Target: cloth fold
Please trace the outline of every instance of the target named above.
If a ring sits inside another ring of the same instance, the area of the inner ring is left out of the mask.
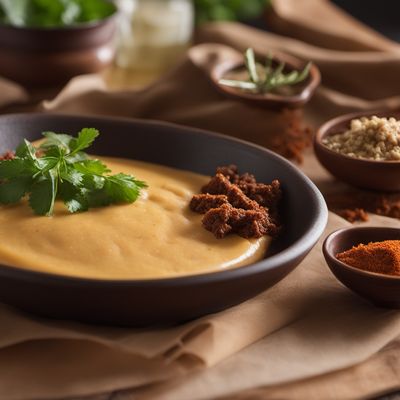
[[[399,347],[400,316],[397,311],[376,308],[343,287],[328,270],[322,256],[320,242],[297,269],[272,289],[236,307],[180,326],[158,330],[139,330],[88,326],[76,323],[41,319],[2,305],[0,309],[0,400],[41,400],[83,396],[95,400],[109,400],[107,393],[114,392],[113,400],[149,399],[198,400],[222,396],[233,398],[235,392],[265,385],[271,398],[299,399],[305,393],[316,398],[357,398],[358,393],[342,378],[336,397],[321,385],[313,392],[307,383],[320,377],[323,383],[336,372],[371,359],[378,366],[379,354],[389,354],[390,349]],[[257,142],[293,157],[310,138],[301,124],[302,112],[313,127],[332,116],[348,111],[400,106],[400,82],[397,77],[400,61],[400,47],[356,21],[325,0],[274,0],[272,13],[267,17],[272,32],[263,32],[235,23],[210,24],[201,29],[197,36],[198,44],[189,51],[185,60],[156,82],[140,90],[111,91],[100,76],[83,76],[75,78],[54,98],[43,102],[35,111],[95,115],[106,115],[158,119],[217,131]],[[305,109],[287,113],[255,108],[217,93],[207,76],[216,61],[229,57],[236,57],[249,45],[261,53],[276,49],[316,63],[322,72],[322,85]],[[0,106],[30,101],[27,92],[15,84],[0,80]],[[311,153],[307,153],[302,169],[322,187],[326,185],[337,186],[322,170]],[[350,224],[331,213],[325,235],[333,230]],[[399,226],[395,219],[372,216],[369,223],[378,226]],[[363,395],[376,394],[376,381],[364,382]],[[386,380],[382,377],[378,388],[400,388],[393,378]],[[359,366],[358,371],[367,371]]]
[[[41,111],[74,114],[110,115],[161,120],[223,133],[251,141],[273,149],[287,156],[296,157],[297,153],[282,144],[286,141],[292,141],[301,148],[310,143],[310,133],[301,122],[302,110],[276,110],[252,107],[246,104],[225,97],[212,85],[210,76],[212,69],[219,63],[233,58],[241,59],[243,55],[230,47],[218,44],[200,44],[190,49],[185,60],[174,69],[150,86],[136,92],[128,91],[110,92],[105,88],[101,79],[91,76],[74,78],[54,100],[42,102]]]
[[[0,78],[0,107],[5,107],[9,105],[28,102],[29,96],[28,92],[19,85],[4,78]]]
[[[121,389],[136,388],[135,399],[207,399],[264,384],[277,385],[351,366],[370,357],[400,335],[400,316],[397,311],[379,309],[353,294],[337,282],[326,266],[321,251],[321,243],[327,233],[350,224],[334,214],[330,214],[328,226],[322,239],[295,271],[273,288],[251,300],[223,312],[202,318],[185,325],[155,331],[89,326],[77,323],[52,321],[29,316],[5,306],[0,307],[0,400],[39,399],[55,399],[70,396],[81,396]],[[397,226],[393,219],[377,216],[372,219],[371,224],[382,226]]]

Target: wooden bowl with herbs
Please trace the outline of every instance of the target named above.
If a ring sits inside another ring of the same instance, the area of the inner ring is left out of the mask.
[[[293,56],[275,51],[264,58],[255,54],[252,48],[248,48],[244,54],[243,59],[231,59],[216,65],[211,72],[211,79],[213,83],[220,92],[229,97],[247,102],[251,105],[268,108],[299,108],[309,101],[320,82],[320,73],[317,67],[311,62],[307,63]]]
[[[97,72],[106,66],[112,61],[114,53],[113,47],[116,7],[111,3],[104,0],[48,0],[44,1],[28,0],[19,7],[13,2],[0,2],[0,75],[29,87],[42,85],[49,86],[64,84],[71,77],[81,74]]]
[[[396,192],[400,190],[400,111],[386,111],[380,111],[347,114],[330,120],[320,127],[314,138],[314,150],[319,161],[331,174],[341,180],[357,187],[388,192]]]
[[[329,267],[338,280],[354,292],[377,305],[392,308],[400,308],[400,229],[380,227],[353,227],[341,229],[330,234],[325,240],[323,247],[323,253]]]

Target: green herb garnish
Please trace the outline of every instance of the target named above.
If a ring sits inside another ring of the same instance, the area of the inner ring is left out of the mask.
[[[29,203],[35,214],[42,215],[52,215],[56,199],[61,199],[71,213],[86,211],[92,207],[98,207],[121,203],[131,203],[137,200],[142,188],[147,187],[146,183],[138,180],[132,176],[122,173],[111,175],[107,166],[97,159],[90,159],[83,151],[92,145],[99,132],[93,128],[83,128],[76,137],[50,132],[44,132],[45,140],[38,149],[26,139],[18,146],[14,159],[0,161],[0,204],[10,204],[19,202],[24,196],[29,195]]]
[[[106,0],[0,0],[0,23],[23,27],[60,27],[101,20],[108,17],[116,12],[116,7],[110,2]]]
[[[306,64],[305,68],[301,71],[294,70],[288,73],[284,73],[285,63],[281,62],[275,69],[273,66],[273,60],[271,55],[268,56],[266,60],[265,66],[256,62],[255,55],[253,49],[249,47],[246,51],[244,55],[245,62],[248,75],[248,80],[219,79],[219,84],[230,87],[262,94],[272,91],[280,87],[294,85],[305,80],[308,77],[311,66],[310,62]]]

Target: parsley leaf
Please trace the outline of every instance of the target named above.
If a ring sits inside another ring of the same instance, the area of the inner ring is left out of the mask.
[[[87,200],[84,194],[85,194],[86,190],[66,181],[60,185],[59,192],[59,196],[64,202],[66,206],[71,213],[86,211],[90,208]]]
[[[36,156],[36,150],[34,146],[28,141],[25,138],[22,143],[17,147],[16,152],[16,156],[24,158],[27,158],[33,161],[37,159]]]
[[[75,163],[74,166],[77,171],[79,171],[84,174],[90,174],[101,175],[105,173],[112,172],[107,168],[108,167],[99,160],[93,159],[95,160],[85,160],[81,162]]]
[[[77,138],[73,138],[70,142],[71,155],[73,155],[91,146],[94,141],[99,134],[99,130],[92,128],[83,128],[79,133]]]
[[[114,202],[134,202],[138,197],[140,193],[140,189],[144,187],[145,183],[137,180],[132,176],[121,173],[107,177],[105,182],[104,189],[105,191]]]
[[[141,189],[147,187],[146,183],[137,179],[133,176],[121,173],[110,176],[110,170],[102,161],[95,159],[89,159],[87,154],[82,151],[90,146],[99,134],[98,130],[91,128],[84,128],[79,132],[77,137],[51,132],[44,132],[45,141],[38,149],[26,139],[18,146],[14,160],[0,160],[0,204],[18,203],[25,195],[29,195],[29,204],[34,212],[39,215],[52,215],[56,199],[61,199],[71,213],[85,211],[92,207],[98,207],[121,203],[133,203],[139,197]]]
[[[0,185],[0,203],[5,204],[10,204],[15,203],[20,201],[27,192],[31,184],[31,181],[29,177],[18,177],[10,181],[4,183]]]
[[[78,186],[82,184],[83,179],[83,175],[78,171],[71,166],[68,165],[65,169],[65,170],[60,173],[60,176],[61,180],[65,180],[72,184],[73,185]]]
[[[36,171],[36,168],[32,168],[31,164],[27,160],[19,158],[15,158],[10,160],[4,160],[0,165],[0,179],[12,178],[16,178],[22,175],[28,175]]]
[[[43,179],[32,185],[31,192],[29,198],[29,203],[35,214],[40,215],[45,215],[49,216],[52,215],[57,192],[57,184],[56,175],[55,171],[51,170],[46,175]]]
[[[68,149],[72,138],[70,135],[62,134],[57,134],[53,132],[47,131],[42,133],[46,140],[40,147],[44,149],[47,149],[54,146],[58,147],[62,147],[66,149]]]

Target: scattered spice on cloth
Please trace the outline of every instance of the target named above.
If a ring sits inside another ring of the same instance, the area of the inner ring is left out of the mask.
[[[269,147],[273,150],[286,158],[291,159],[301,164],[303,161],[303,153],[306,148],[310,146],[312,142],[313,132],[311,128],[304,125],[301,113],[296,110],[292,110],[284,109],[281,113],[281,118],[285,120],[286,127],[285,131],[276,136]]]
[[[350,266],[367,271],[372,272],[390,275],[400,275],[400,240],[388,240],[380,242],[372,242],[366,245],[365,244],[361,244],[341,253],[337,254],[337,259]]]
[[[351,209],[349,210],[361,209],[368,213],[369,212],[388,217],[400,219],[400,192],[392,193],[388,193],[376,192],[353,188],[339,193],[331,193],[325,196],[329,209],[338,214],[341,215],[341,210]],[[353,222],[350,215],[349,221]],[[346,218],[346,212],[342,217]]]
[[[368,215],[366,211],[364,209],[360,208],[356,208],[352,209],[346,209],[338,210],[335,212],[343,218],[352,223],[356,222],[357,221],[364,221],[362,222],[368,221]]]
[[[189,206],[192,211],[204,214],[202,221],[204,228],[212,232],[216,238],[223,238],[229,234],[235,233],[244,238],[259,238],[265,235],[276,236],[280,229],[278,214],[278,206],[281,196],[280,182],[275,180],[269,185],[256,182],[254,175],[246,173],[239,175],[236,165],[230,165],[217,168],[216,174],[202,189],[202,194],[193,195]]]

